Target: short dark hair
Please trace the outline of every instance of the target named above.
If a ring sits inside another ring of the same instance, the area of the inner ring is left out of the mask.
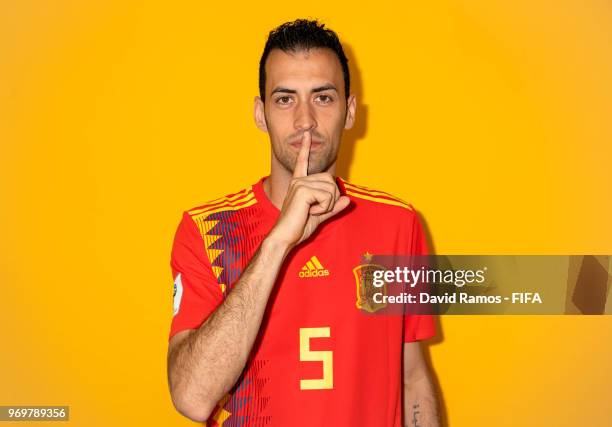
[[[325,28],[325,24],[320,23],[316,20],[298,19],[291,22],[287,22],[270,31],[266,44],[259,63],[259,91],[262,102],[265,102],[265,85],[266,81],[265,64],[268,57],[272,49],[280,49],[284,52],[296,52],[313,48],[327,48],[332,50],[338,58],[342,68],[344,79],[344,86],[346,98],[348,99],[350,88],[350,78],[348,64],[348,60],[344,53],[342,46],[336,33],[329,28]]]

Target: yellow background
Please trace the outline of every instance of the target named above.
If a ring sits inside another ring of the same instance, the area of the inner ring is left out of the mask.
[[[612,254],[611,193],[612,6],[603,0],[537,1],[344,2],[312,1],[301,6],[283,1],[248,4],[230,2],[4,1],[0,3],[0,272],[0,404],[70,404],[73,426],[191,425],[173,410],[166,385],[165,360],[173,292],[169,260],[171,240],[183,210],[251,184],[269,171],[269,140],[252,123],[252,99],[257,93],[257,65],[268,30],[296,17],[318,17],[340,34],[350,56],[358,102],[358,127],[347,134],[340,171],[355,183],[383,189],[412,202],[424,216],[438,254]],[[442,317],[443,340],[429,349],[442,391],[450,426],[608,426],[610,422],[612,327],[611,317],[497,317]]]

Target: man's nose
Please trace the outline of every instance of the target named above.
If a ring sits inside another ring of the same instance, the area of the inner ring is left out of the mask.
[[[315,127],[317,125],[315,116],[311,106],[308,103],[300,102],[295,110],[295,114],[294,128],[301,130],[308,130]]]

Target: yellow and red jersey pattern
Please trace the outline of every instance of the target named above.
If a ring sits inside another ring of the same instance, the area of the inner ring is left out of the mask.
[[[206,424],[225,427],[244,426],[401,426],[402,343],[430,338],[435,334],[433,317],[423,315],[372,315],[360,305],[359,281],[355,272],[366,266],[369,254],[419,255],[428,253],[422,227],[411,205],[388,193],[349,183],[337,177],[338,188],[352,200],[349,207],[320,226],[311,237],[293,250],[286,259],[270,297],[260,331],[244,371],[234,387],[217,405]],[[175,284],[173,317],[169,337],[182,330],[198,328],[229,294],[260,243],[273,226],[280,213],[267,197],[263,189],[264,177],[250,187],[185,212],[176,232],[171,257],[171,266]]]

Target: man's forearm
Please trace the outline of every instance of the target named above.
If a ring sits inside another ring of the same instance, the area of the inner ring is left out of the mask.
[[[196,408],[202,415],[197,418],[207,418],[214,406],[231,388],[239,377],[244,367],[260,327],[270,293],[289,248],[285,245],[267,237],[262,243],[225,300],[198,329],[194,331],[169,354],[169,377],[172,394],[182,401],[184,406]]]
[[[429,377],[425,376],[415,381],[406,380],[404,388],[404,425],[407,427],[437,427],[441,426],[438,409],[438,403],[433,385]]]

